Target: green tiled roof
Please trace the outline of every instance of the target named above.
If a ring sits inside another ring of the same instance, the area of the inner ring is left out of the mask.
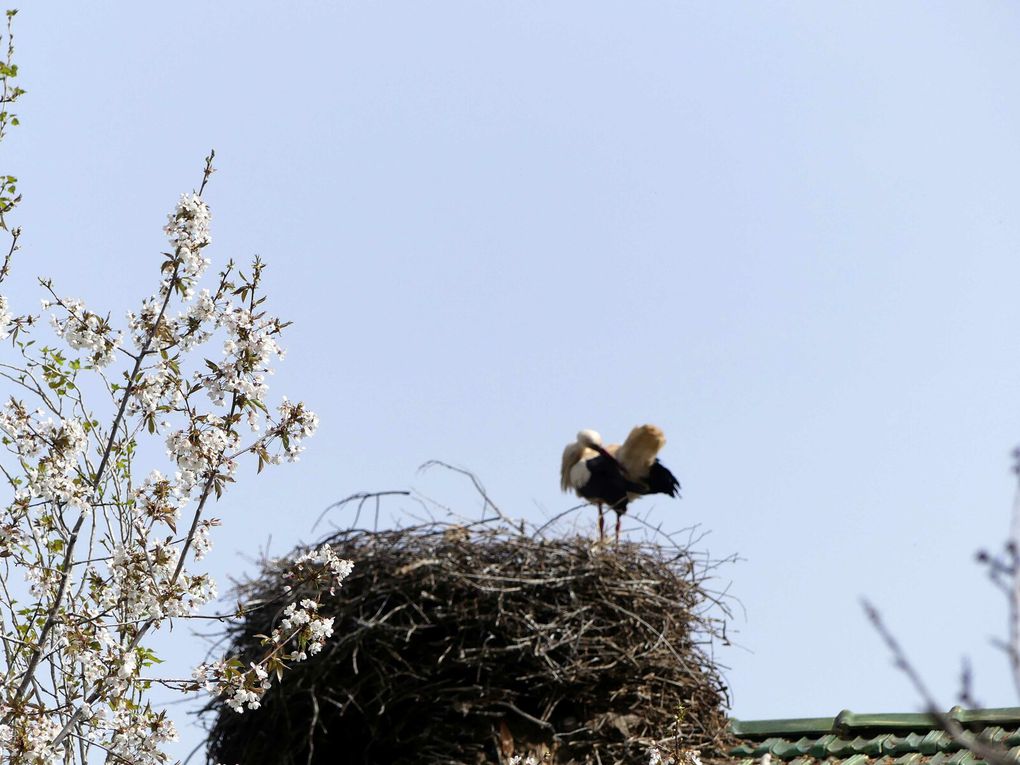
[[[954,742],[940,729],[932,716],[925,714],[856,714],[847,710],[832,718],[812,718],[754,721],[731,721],[731,730],[740,743],[730,751],[735,765],[759,765],[762,757],[768,754],[773,765],[979,765],[983,762]],[[956,707],[948,715],[974,734],[1007,747],[1020,762],[1020,708],[966,710]]]

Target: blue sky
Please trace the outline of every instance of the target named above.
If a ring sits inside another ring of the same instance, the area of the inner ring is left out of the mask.
[[[352,2],[252,3],[27,3],[17,20],[23,123],[6,144],[4,169],[21,178],[24,249],[9,288],[14,306],[38,305],[34,274],[52,275],[65,292],[121,317],[152,289],[166,212],[199,179],[202,157],[215,146],[218,171],[206,196],[213,209],[213,262],[263,256],[273,309],[293,322],[273,391],[310,402],[323,422],[301,463],[241,482],[215,509],[224,522],[209,565],[220,578],[240,573],[267,539],[278,554],[305,538],[323,506],[354,492],[412,488],[470,511],[475,502],[461,482],[415,469],[432,457],[474,470],[503,510],[535,520],[572,506],[556,480],[561,447],[583,426],[618,441],[634,423],[655,422],[670,436],[663,458],[685,485],[683,501],[645,501],[652,518],[673,529],[701,523],[709,552],[744,559],[721,572],[741,604],[730,632],[737,646],[720,650],[738,718],[836,715],[837,711],[914,711],[919,702],[860,613],[862,595],[876,602],[947,706],[954,704],[960,656],[973,657],[978,698],[988,706],[1015,705],[1003,658],[988,642],[1005,630],[1004,609],[972,559],[977,548],[998,545],[1008,528],[1013,489],[1008,453],[1019,441],[1020,227],[1020,7],[1013,3]],[[180,626],[165,649],[181,667],[199,660],[204,645]]]

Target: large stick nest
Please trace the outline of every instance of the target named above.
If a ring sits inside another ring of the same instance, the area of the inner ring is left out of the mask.
[[[678,711],[683,709],[682,742],[711,758],[725,747],[726,690],[710,652],[727,612],[707,586],[711,565],[685,547],[662,541],[599,546],[583,537],[549,538],[496,521],[465,526],[434,522],[410,528],[386,531],[344,530],[325,539],[340,555],[355,562],[354,572],[321,611],[335,617],[334,635],[321,653],[295,666],[264,697],[261,709],[238,714],[217,699],[208,710],[214,717],[208,748],[211,762],[276,765],[330,763],[471,765],[506,762],[511,754],[536,753],[548,763],[648,763],[647,745],[673,735]],[[240,600],[261,605],[228,629],[227,637],[246,664],[260,655],[259,634],[270,634],[285,605],[303,593],[284,592],[283,563],[265,562],[261,576],[238,587]]]

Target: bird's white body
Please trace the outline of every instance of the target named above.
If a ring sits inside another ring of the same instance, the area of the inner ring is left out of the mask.
[[[567,480],[570,489],[576,490],[587,485],[591,478],[591,472],[586,463],[590,459],[594,458],[598,454],[594,451],[589,449],[583,449],[578,459],[569,470]]]
[[[566,446],[563,453],[561,468],[561,487],[563,491],[573,490],[577,492],[587,484],[591,477],[591,473],[586,464],[587,461],[598,456],[597,447],[601,447],[602,443],[601,435],[592,430],[583,430],[578,433],[576,441]]]

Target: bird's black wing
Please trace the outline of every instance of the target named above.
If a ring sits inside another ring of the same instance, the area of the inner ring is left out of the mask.
[[[578,494],[591,502],[601,502],[621,512],[626,509],[627,502],[628,482],[623,474],[622,469],[616,460],[599,455],[586,461],[586,465],[591,475],[589,481],[582,487],[578,488]]]
[[[675,498],[679,495],[680,485],[678,480],[669,469],[664,466],[659,460],[656,460],[652,466],[646,479],[647,489],[646,493],[663,493]]]

